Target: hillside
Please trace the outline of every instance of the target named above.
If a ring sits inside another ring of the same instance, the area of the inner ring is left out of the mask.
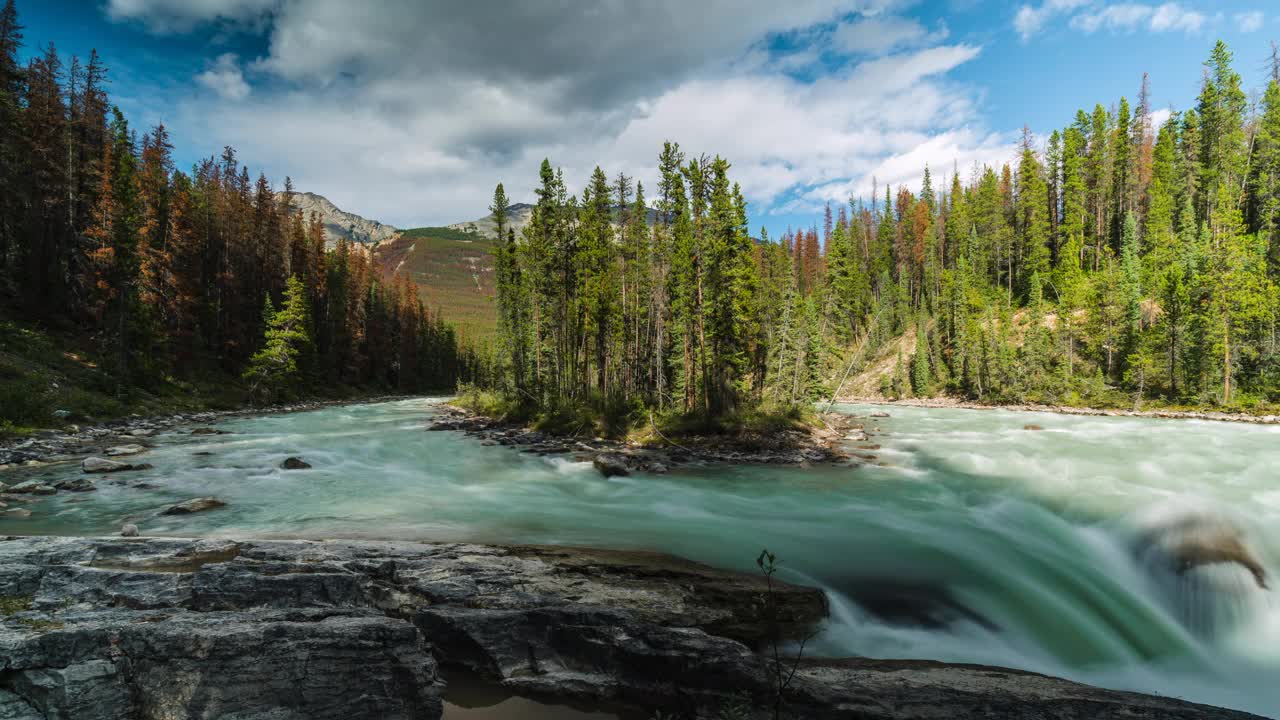
[[[488,337],[495,331],[496,311],[492,298],[494,294],[493,241],[487,236],[446,227],[427,227],[402,231],[396,237],[378,244],[374,250],[375,265],[387,275],[405,271],[420,287],[424,302],[443,311],[447,320],[455,325],[467,336],[478,339]]]

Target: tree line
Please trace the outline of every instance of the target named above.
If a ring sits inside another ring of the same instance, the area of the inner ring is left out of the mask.
[[[329,250],[319,217],[305,217],[294,205],[290,180],[277,192],[263,174],[254,181],[231,147],[184,172],[175,167],[170,134],[162,124],[139,136],[106,94],[107,72],[95,50],[85,63],[74,57],[66,64],[52,44],[24,65],[18,59],[23,37],[13,0],[0,9],[0,309],[33,323],[91,336],[123,393],[134,387],[149,388],[169,377],[245,377],[265,400],[337,385],[409,391],[452,387],[469,362],[452,329],[438,313],[422,306],[416,285],[406,276],[380,277],[366,248],[342,241]]]
[[[891,397],[953,395],[988,402],[1114,403],[1155,399],[1172,404],[1247,406],[1280,401],[1280,351],[1276,323],[1280,302],[1280,61],[1259,103],[1250,103],[1228,47],[1219,41],[1208,58],[1198,102],[1155,126],[1145,75],[1135,104],[1097,105],[1040,143],[1026,130],[1014,163],[953,172],[937,186],[927,167],[917,193],[903,186],[827,209],[820,227],[788,231],[776,242],[747,233],[746,204],[724,158],[690,157],[671,142],[660,153],[655,222],[647,224],[645,190],[622,173],[612,180],[598,167],[579,197],[569,195],[561,173],[544,161],[532,220],[519,237],[505,223],[508,201],[500,184],[492,205],[501,240],[496,255],[500,350],[493,381],[511,397],[537,409],[576,404],[632,412],[650,407],[715,417],[760,404],[800,405],[835,391],[845,375],[887,355],[891,364],[877,388]]]
[[[954,394],[985,401],[1107,402],[1118,395],[1178,404],[1244,406],[1280,401],[1280,347],[1277,343],[1278,281],[1280,277],[1280,62],[1275,63],[1261,103],[1250,104],[1228,46],[1218,41],[1207,60],[1197,104],[1153,127],[1147,79],[1144,75],[1135,107],[1122,97],[1115,105],[1078,111],[1072,124],[1051,133],[1042,150],[1026,130],[1015,164],[975,170],[966,183],[954,172],[947,192],[936,191],[927,168],[918,195],[901,187],[878,207],[854,202],[827,233],[826,254],[813,271],[825,305],[844,338],[863,333],[878,347],[907,332],[895,370],[884,378],[883,390],[891,396]]]

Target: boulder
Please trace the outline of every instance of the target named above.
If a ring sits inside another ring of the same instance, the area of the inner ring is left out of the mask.
[[[297,470],[312,469],[311,465],[298,457],[287,457],[282,463],[280,467],[286,470]]]
[[[53,486],[44,483],[38,480],[29,480],[10,487],[6,491],[7,493],[20,494],[49,495],[56,494],[58,490]]]
[[[630,475],[630,468],[629,459],[624,455],[617,453],[602,453],[594,457],[592,462],[593,466],[605,477],[626,476]]]
[[[104,452],[105,456],[112,457],[134,455],[146,452],[147,448],[141,445],[135,444],[127,444],[125,445],[115,446],[107,448]]]
[[[890,414],[886,412],[882,411],[877,411],[870,413],[869,417],[874,418],[889,418]]]
[[[125,524],[122,528],[120,534],[123,537],[135,537],[139,536],[139,527],[135,524]]]
[[[82,470],[86,473],[103,473],[128,471],[136,469],[135,466],[124,462],[97,457],[87,457],[82,462]]]
[[[56,485],[57,489],[72,492],[91,492],[97,489],[93,480],[86,478],[76,478],[58,482]]]
[[[32,514],[30,510],[23,508],[13,508],[0,511],[0,517],[3,517],[15,519],[24,519],[29,518]]]
[[[1023,426],[1023,430],[1032,431],[1042,431],[1046,428],[1036,424],[1027,424]]]
[[[648,469],[651,473],[658,474],[667,474],[669,470],[668,466],[660,462],[651,463]]]
[[[226,506],[225,502],[213,497],[196,498],[173,505],[164,510],[159,514],[166,515],[185,515],[220,508]]]

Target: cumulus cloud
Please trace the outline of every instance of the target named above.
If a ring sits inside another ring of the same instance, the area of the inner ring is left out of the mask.
[[[232,53],[227,53],[218,57],[207,70],[197,75],[195,79],[202,86],[214,91],[221,98],[231,100],[243,100],[250,94],[251,90],[245,79],[236,55]]]
[[[291,174],[297,187],[323,193],[344,208],[402,226],[452,222],[483,214],[495,183],[502,180],[511,196],[528,200],[543,156],[562,166],[572,189],[582,186],[597,163],[611,173],[624,169],[655,189],[657,154],[664,140],[678,140],[690,153],[720,153],[730,160],[756,215],[817,202],[825,194],[860,188],[877,172],[884,181],[905,181],[929,163],[940,167],[1010,156],[1007,140],[982,130],[971,90],[948,79],[950,72],[980,54],[979,46],[946,42],[945,28],[932,31],[896,14],[911,0],[721,0],[599,4],[588,11],[574,3],[518,3],[496,18],[488,8],[460,0],[402,3],[381,0],[357,6],[344,0],[288,0],[254,5],[245,0],[240,16],[193,10],[182,22],[263,22],[266,52],[251,62],[252,93],[238,57],[217,58],[198,81],[219,94],[194,95],[177,109],[173,131],[211,153],[227,143],[278,179]],[[826,51],[853,57],[847,65],[801,79],[789,73],[789,64],[810,62]],[[771,39],[786,34],[807,39],[783,58],[771,51]],[[128,0],[156,7],[188,7],[177,0]],[[864,33],[872,26],[890,37],[872,42]]]
[[[1142,29],[1154,32],[1198,32],[1209,19],[1202,13],[1188,8],[1175,1],[1156,5],[1133,2],[1100,3],[1095,0],[1046,0],[1040,6],[1022,5],[1014,17],[1014,27],[1024,41],[1041,32],[1049,21],[1062,17],[1069,17],[1069,27],[1087,33],[1093,33],[1102,30],[1117,32],[1131,32]]]
[[[1265,18],[1263,12],[1258,11],[1236,13],[1233,17],[1240,31],[1246,33],[1250,33],[1259,30],[1263,27]]]

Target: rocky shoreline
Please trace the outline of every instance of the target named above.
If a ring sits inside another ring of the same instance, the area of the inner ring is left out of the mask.
[[[1280,424],[1280,415],[1256,415],[1215,411],[1141,410],[1106,409],[1055,405],[1018,404],[990,405],[970,402],[947,397],[935,398],[891,400],[882,397],[845,397],[837,399],[837,403],[870,405],[899,406],[946,409],[1003,410],[1097,417],[1134,417],[1164,419],[1205,420],[1209,421],[1272,425]]]
[[[452,670],[463,669],[516,694],[593,703],[613,702],[674,718],[712,718],[728,707],[745,707],[743,718],[770,718],[778,694],[768,655],[756,652],[775,638],[805,636],[828,612],[819,590],[777,583],[772,595],[761,577],[721,571],[662,554],[553,547],[386,542],[133,538],[6,537],[0,540],[0,718],[7,720],[236,717],[240,720],[440,718],[442,691]],[[783,716],[809,718],[1171,718],[1233,720],[1255,716],[1161,697],[1105,690],[1031,673],[981,666],[849,658],[803,660],[782,695]]]
[[[147,450],[152,436],[188,426],[194,427],[193,434],[213,434],[217,432],[205,426],[241,417],[293,413],[347,405],[394,401],[413,397],[397,395],[355,399],[307,401],[283,405],[220,411],[204,411],[148,417],[132,416],[93,425],[70,424],[60,429],[40,430],[26,436],[0,439],[0,472],[17,467],[27,467],[76,459],[89,455],[111,455],[108,449],[135,445]]]
[[[650,445],[595,437],[572,437],[533,430],[521,424],[479,415],[461,407],[446,404],[439,407],[442,417],[425,428],[429,431],[456,431],[476,439],[485,445],[510,447],[529,454],[565,456],[577,461],[590,462],[606,477],[624,476],[637,471],[661,474],[683,467],[714,465],[718,464],[807,466],[876,460],[870,452],[879,448],[872,441],[870,431],[854,417],[841,414],[821,415],[825,427],[782,431],[769,436],[732,437],[714,436],[681,437],[679,442],[661,437],[661,444]],[[851,443],[856,452],[852,456],[845,446]]]

